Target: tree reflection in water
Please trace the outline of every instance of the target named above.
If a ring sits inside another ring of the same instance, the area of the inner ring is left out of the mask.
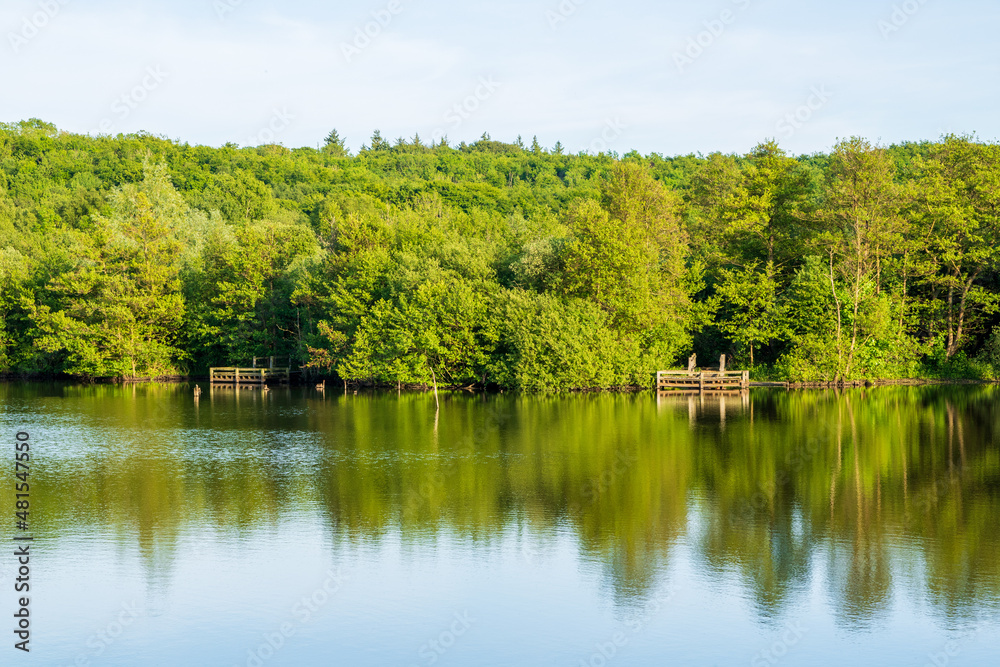
[[[67,530],[112,525],[123,543],[137,541],[153,587],[169,586],[170,564],[183,531],[218,532],[238,541],[289,518],[321,513],[333,540],[377,544],[391,534],[413,550],[432,545],[446,533],[474,543],[486,553],[512,532],[522,535],[526,551],[543,555],[556,533],[571,531],[585,560],[597,565],[618,606],[644,599],[658,585],[681,541],[694,551],[700,573],[711,582],[735,582],[763,622],[779,618],[821,576],[838,624],[853,631],[875,628],[900,592],[922,599],[950,627],[997,613],[1000,590],[1000,454],[993,438],[1000,419],[994,387],[945,387],[803,392],[755,391],[748,397],[664,397],[611,395],[540,397],[454,395],[444,399],[438,415],[428,395],[323,395],[296,389],[260,393],[214,390],[193,403],[188,386],[148,385],[137,387],[36,385],[4,385],[0,397],[8,413],[42,420],[52,450],[35,471],[40,527],[54,539]]]

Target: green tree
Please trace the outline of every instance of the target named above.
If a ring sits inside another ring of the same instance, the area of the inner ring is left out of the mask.
[[[246,363],[253,357],[297,355],[303,348],[300,314],[291,300],[296,284],[295,273],[318,249],[315,238],[307,227],[269,221],[235,227],[231,236],[216,238],[205,249],[204,270],[190,296],[192,312],[186,329],[208,363],[234,364]]]
[[[276,211],[277,205],[271,188],[251,174],[241,170],[234,176],[224,174],[218,178],[218,189],[221,194],[220,209],[227,220],[233,223],[243,223],[261,220]]]
[[[709,162],[709,170],[705,175],[714,191],[709,199],[712,209],[726,224],[726,232],[734,261],[745,263],[756,261],[777,265],[791,258],[793,244],[799,232],[809,191],[809,178],[807,170],[771,140],[758,145],[740,161],[738,175],[734,173],[733,164],[719,155]]]
[[[340,137],[338,132],[335,128],[327,136],[324,142],[323,152],[333,157],[348,157],[349,155],[344,139]]]
[[[936,270],[924,280],[939,297],[942,306],[934,310],[943,314],[946,356],[951,359],[966,341],[970,312],[989,314],[997,311],[998,295],[979,284],[985,273],[995,269],[1000,258],[1000,246],[996,243],[1000,234],[1000,147],[975,143],[967,137],[950,136],[933,148],[920,176],[915,221],[926,234],[926,252]]]
[[[755,263],[743,269],[723,269],[720,273],[720,281],[716,286],[715,300],[718,307],[720,329],[735,343],[749,352],[749,364],[754,366],[754,347],[770,344],[773,340],[781,338],[786,334],[784,312],[779,302],[775,266],[769,263],[760,271]]]
[[[369,150],[374,151],[387,151],[391,149],[391,146],[388,141],[383,138],[379,130],[375,130],[371,138]]]
[[[687,245],[679,217],[680,199],[653,179],[643,167],[628,163],[617,163],[603,192],[603,204],[584,200],[571,210],[569,221],[573,236],[562,249],[564,270],[562,292],[567,295],[591,299],[610,314],[615,327],[630,335],[645,335],[658,340],[671,340],[676,352],[683,344],[690,318],[685,264]]]
[[[65,355],[65,372],[89,378],[109,377],[122,378],[154,377],[178,372],[178,363],[185,356],[177,346],[177,333],[184,316],[184,304],[180,291],[179,269],[180,245],[169,233],[169,226],[151,205],[145,192],[133,187],[120,190],[111,218],[97,218],[94,249],[74,269],[55,278],[48,287],[53,304],[36,304],[31,309],[31,315],[38,329],[35,345],[44,352]]]
[[[856,369],[855,363],[859,347],[870,340],[874,329],[866,325],[874,300],[881,292],[883,284],[883,268],[905,232],[901,211],[903,204],[900,186],[895,182],[896,171],[891,156],[884,150],[863,139],[853,138],[841,142],[835,147],[824,187],[822,208],[819,214],[823,230],[817,240],[828,252],[831,294],[834,300],[836,319],[835,337],[838,354],[838,374],[848,378]],[[838,278],[844,282],[846,299],[842,299],[837,287]]]

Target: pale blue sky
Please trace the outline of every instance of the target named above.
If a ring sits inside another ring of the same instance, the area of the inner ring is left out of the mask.
[[[674,154],[745,151],[770,136],[792,153],[827,151],[838,138],[859,135],[884,143],[935,138],[946,132],[976,132],[987,141],[1000,138],[1000,42],[994,34],[1000,22],[1000,4],[992,0],[937,0],[808,2],[785,0],[714,0],[710,2],[654,2],[646,0],[527,0],[506,2],[389,0],[332,3],[286,0],[162,0],[147,2],[104,0],[6,0],[0,7],[0,122],[39,117],[73,132],[148,132],[194,143],[247,145],[275,141],[290,147],[314,146],[336,127],[355,151],[379,128],[385,137],[446,134],[452,143],[476,140],[484,131],[505,142],[536,135],[545,147],[560,141],[572,152],[603,149]],[[356,36],[368,27],[368,43]]]

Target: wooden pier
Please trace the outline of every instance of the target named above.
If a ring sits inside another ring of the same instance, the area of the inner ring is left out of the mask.
[[[252,386],[263,386],[271,382],[286,384],[290,381],[291,372],[290,367],[274,367],[274,357],[270,357],[270,366],[257,368],[257,358],[253,359],[253,367],[249,368],[231,367],[216,367],[210,368],[210,384],[214,386],[218,385],[239,387],[243,385]]]
[[[288,383],[290,375],[289,369],[284,367],[270,368],[253,368],[219,367],[210,369],[210,381],[212,385],[264,385],[270,382]]]
[[[706,392],[747,391],[750,387],[750,371],[738,370],[725,370],[726,357],[722,354],[719,367],[702,369],[696,368],[696,356],[692,354],[686,371],[658,371],[656,379],[656,388],[659,393],[670,390]]]

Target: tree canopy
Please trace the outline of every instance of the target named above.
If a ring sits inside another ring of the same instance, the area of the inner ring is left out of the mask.
[[[192,146],[146,134],[91,137],[62,132],[49,123],[33,120],[0,125],[0,373],[69,375],[87,379],[202,374],[209,366],[246,364],[254,356],[288,357],[297,366],[358,383],[480,385],[533,390],[649,386],[656,370],[669,368],[695,350],[704,359],[724,353],[759,374],[798,380],[947,375],[993,377],[997,343],[1000,146],[962,135],[930,143],[879,146],[858,137],[840,141],[828,155],[790,156],[771,140],[742,155],[568,154],[564,147],[483,139],[456,147],[404,139],[391,143],[377,131],[355,156],[335,129],[320,148]]]

